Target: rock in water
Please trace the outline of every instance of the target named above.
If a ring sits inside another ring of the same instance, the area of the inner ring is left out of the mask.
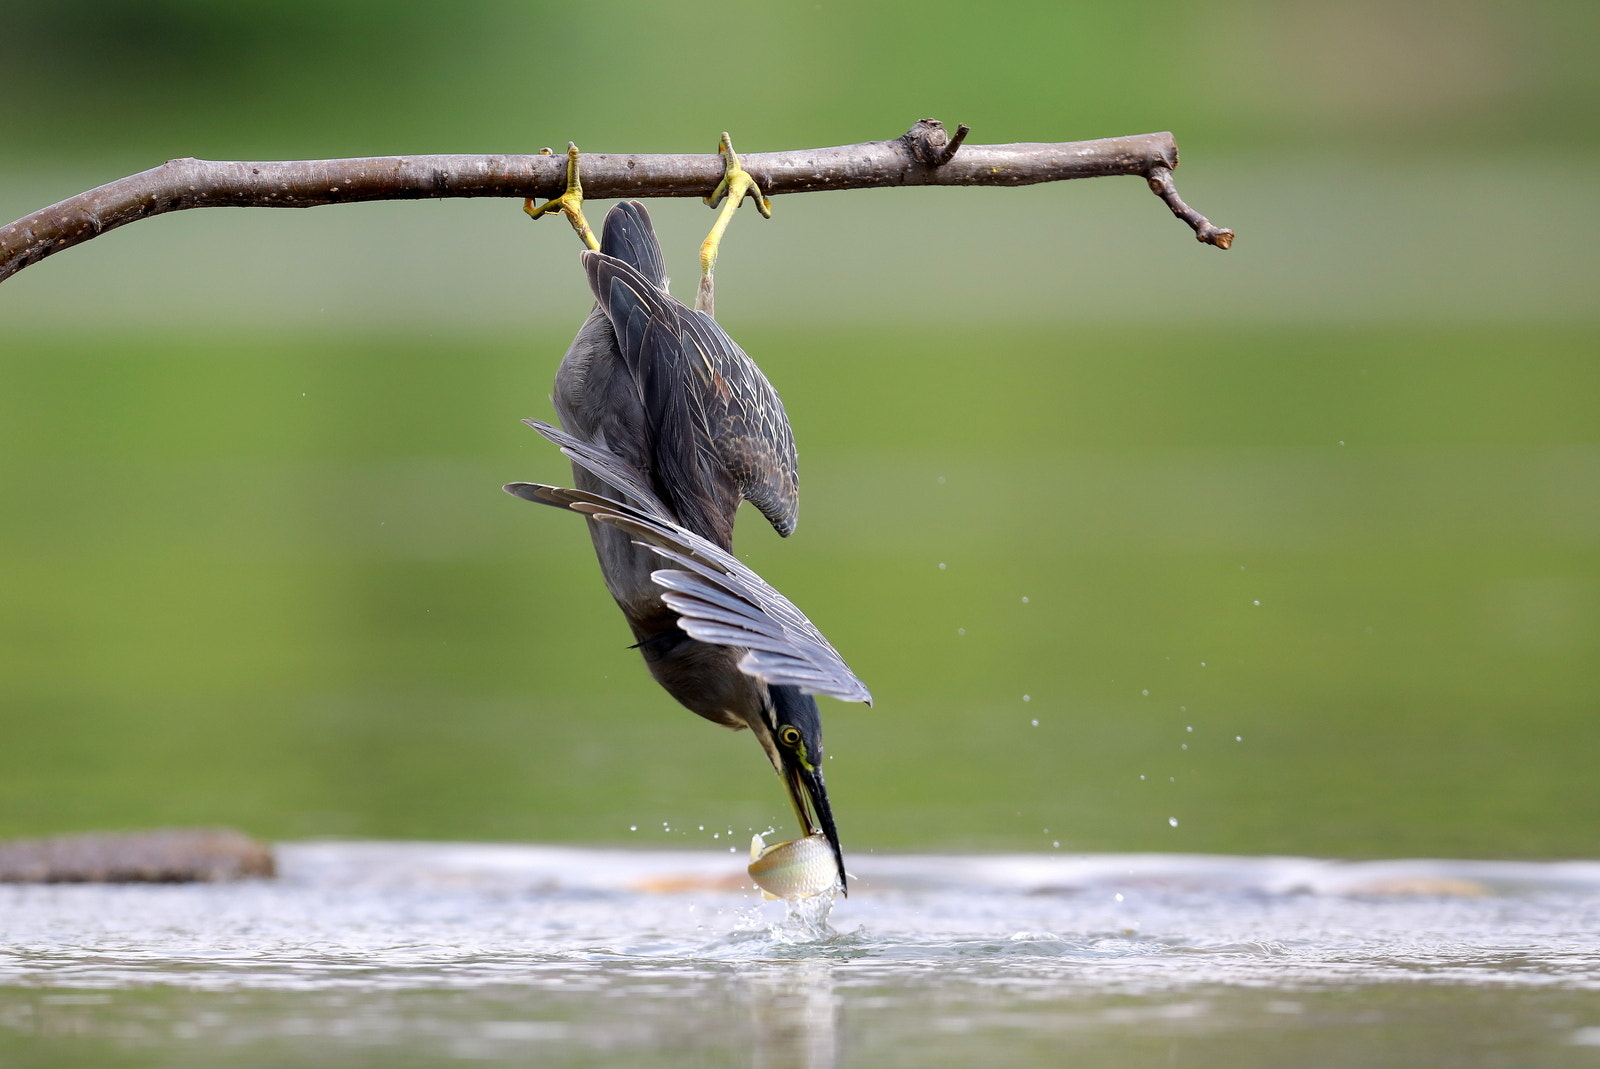
[[[61,882],[216,882],[275,875],[274,859],[269,846],[232,829],[161,829],[147,832],[78,834],[36,839],[21,839],[0,843],[0,882],[56,883]]]

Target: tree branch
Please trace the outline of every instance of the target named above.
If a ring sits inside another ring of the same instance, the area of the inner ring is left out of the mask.
[[[565,155],[438,155],[288,162],[228,162],[179,159],[94,189],[28,215],[0,229],[0,280],[57,252],[134,221],[168,212],[207,207],[304,207],[360,201],[465,197],[550,198],[565,189]],[[1227,249],[1234,233],[1215,226],[1180,201],[1170,178],[1179,156],[1170,132],[1080,142],[965,145],[965,125],[952,138],[938,121],[927,118],[893,140],[827,148],[742,155],[743,164],[767,196],[858,188],[927,185],[1016,186],[1071,179],[1123,175],[1141,175],[1203,242]],[[597,199],[705,196],[719,183],[724,167],[719,155],[625,155],[594,153],[581,156],[585,197]]]

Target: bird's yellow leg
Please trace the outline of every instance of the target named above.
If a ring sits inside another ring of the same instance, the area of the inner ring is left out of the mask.
[[[762,217],[771,218],[771,204],[752,177],[744,170],[732,146],[729,134],[724,131],[719,142],[719,152],[724,161],[724,175],[712,194],[703,200],[707,205],[714,208],[721,204],[722,208],[708,236],[702,244],[700,256],[702,271],[696,303],[696,309],[714,315],[713,273],[721,240],[734,213],[747,195],[754,199]]]
[[[579,151],[575,143],[569,142],[567,154],[567,182],[565,191],[560,195],[535,208],[532,198],[525,200],[524,210],[531,218],[536,219],[546,214],[557,213],[565,215],[574,230],[589,249],[598,250],[600,245],[582,212],[583,195],[579,171]]]

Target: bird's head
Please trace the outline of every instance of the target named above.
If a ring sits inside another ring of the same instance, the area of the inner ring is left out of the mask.
[[[770,707],[764,711],[771,734],[771,747],[777,752],[775,761],[802,829],[807,834],[819,832],[825,836],[832,850],[837,865],[840,888],[845,889],[846,876],[841,849],[825,786],[821,765],[823,757],[820,714],[814,698],[794,686],[768,686]]]

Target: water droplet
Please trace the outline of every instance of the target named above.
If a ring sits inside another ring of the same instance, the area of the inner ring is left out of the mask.
[[[1115,902],[1121,902],[1124,900],[1124,896],[1120,893],[1118,893],[1113,896]]]
[[[1236,741],[1242,741],[1242,736],[1237,736],[1236,734]]]
[[[1187,711],[1186,706],[1184,706],[1180,705],[1180,711],[1186,712]]]
[[[938,484],[942,485],[946,483],[946,477],[940,474],[937,478]]]
[[[1192,725],[1190,726],[1186,726],[1186,732],[1188,732],[1192,733],[1193,729]]]
[[[1028,694],[1024,694],[1021,699],[1025,702],[1031,701],[1031,696]]]
[[[1051,845],[1055,848],[1060,848],[1060,841],[1053,841]]]
[[[938,565],[939,570],[946,570],[947,564],[941,561]]]
[[[959,636],[964,636],[966,633],[965,627],[956,629]]]
[[[636,832],[638,830],[637,825],[630,825],[630,831],[634,831]]]
[[[1175,827],[1179,826],[1179,821],[1174,817],[1169,817],[1168,822],[1170,826]]]
[[[1200,667],[1204,667],[1206,666],[1206,662],[1200,662]]]
[[[1021,603],[1025,604],[1029,603],[1029,596],[1021,596]]]
[[[1187,750],[1187,744],[1181,744],[1180,748],[1183,750]]]
[[[1147,696],[1149,695],[1149,690],[1144,688],[1141,692],[1142,695]]]
[[[1261,600],[1257,599],[1252,601],[1253,605],[1258,606],[1262,603],[1259,601]]]
[[[1146,777],[1144,774],[1140,774],[1138,778],[1142,781],[1146,779]]]
[[[1040,723],[1038,719],[1033,719],[1031,722],[1032,726],[1037,727]]]

